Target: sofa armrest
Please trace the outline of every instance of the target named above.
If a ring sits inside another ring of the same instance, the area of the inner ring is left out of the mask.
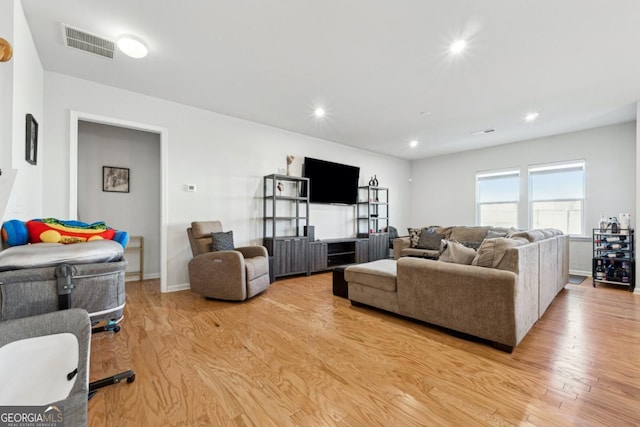
[[[268,254],[267,249],[263,246],[245,246],[241,247],[236,247],[235,250],[241,252],[244,258],[252,258],[256,257],[261,256],[268,258]]]
[[[410,246],[410,239],[407,235],[406,237],[400,237],[393,240],[394,259],[398,260],[401,256],[401,253],[402,249],[409,248]]]

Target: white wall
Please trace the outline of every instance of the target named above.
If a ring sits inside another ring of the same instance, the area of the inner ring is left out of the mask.
[[[47,119],[46,144],[43,148],[47,160],[44,172],[45,189],[44,204],[48,215],[66,218],[70,216],[69,205],[69,111],[73,110],[152,125],[168,129],[168,178],[167,283],[172,288],[188,282],[187,264],[191,256],[185,230],[192,220],[221,219],[226,230],[233,230],[236,245],[261,243],[262,229],[262,177],[285,168],[287,154],[295,155],[291,173],[300,176],[302,159],[307,156],[361,167],[361,183],[366,185],[371,175],[376,174],[381,184],[390,188],[392,224],[404,229],[408,224],[409,188],[409,162],[380,155],[171,102],[51,72],[45,72],[45,111]],[[318,238],[345,237],[354,232],[343,225],[334,225],[332,217],[345,217],[344,207],[313,205],[310,214]],[[197,184],[197,193],[185,192],[185,184]]]
[[[635,171],[636,167],[636,123],[632,122],[565,134],[421,160],[412,162],[411,207],[411,224],[416,227],[434,224],[449,225],[475,225],[475,173],[481,171],[511,168],[518,168],[522,177],[526,177],[529,165],[580,159],[586,160],[585,232],[590,236],[590,229],[596,226],[601,213],[614,217],[621,212],[630,212],[635,225],[636,209]],[[572,239],[570,250],[570,267],[571,271],[591,273],[591,243],[590,239]],[[521,189],[520,227],[528,227],[528,206],[526,178]]]
[[[43,69],[32,38],[20,0],[11,0],[0,3],[0,28],[7,32],[0,35],[12,44],[14,53],[11,61],[0,64],[0,167],[6,170],[10,168],[16,169],[17,173],[7,207],[0,206],[0,214],[4,211],[4,219],[14,218],[27,219],[42,216],[42,157],[39,156],[38,165],[32,166],[25,161],[26,113],[32,113],[40,124],[39,144],[44,143],[43,132],[44,125],[43,108]]]
[[[158,134],[89,122],[80,121],[78,125],[78,219],[87,222],[104,221],[107,225],[120,230],[126,230],[133,236],[144,236],[144,263],[145,278],[160,278],[160,197],[161,191],[160,180],[160,139]],[[109,192],[102,191],[102,166],[111,166],[129,168],[130,178],[129,193]],[[127,252],[129,262],[128,271],[138,271],[139,259],[137,251]]]
[[[640,212],[640,196],[638,193],[640,190],[640,173],[636,172],[640,169],[640,107],[640,101],[636,101],[636,109],[637,113],[636,120],[636,140],[635,138],[636,154],[635,160],[636,170],[635,179],[636,187],[635,191],[636,197],[636,213]],[[635,283],[638,284],[640,279],[640,269],[636,267],[636,272]],[[640,294],[640,284],[635,287],[634,293]],[[636,250],[636,257],[637,255],[637,248]]]
[[[8,62],[0,63],[0,168],[5,171],[12,167],[12,161],[11,157],[12,147],[13,115],[13,59]],[[6,39],[9,43],[14,44],[13,29],[13,17],[14,1],[4,1],[0,3],[0,37]],[[4,206],[0,206],[0,214],[3,214]]]
[[[28,25],[20,2],[15,0],[13,13],[14,27],[14,55],[11,63],[13,67],[13,101],[12,130],[11,134],[12,142],[12,167],[18,171],[13,192],[11,196],[5,218],[29,219],[43,216],[42,201],[42,174],[44,161],[41,148],[46,142],[43,131],[45,127],[43,112],[43,80],[44,72]],[[25,161],[26,113],[33,114],[39,125],[37,165],[31,165]]]

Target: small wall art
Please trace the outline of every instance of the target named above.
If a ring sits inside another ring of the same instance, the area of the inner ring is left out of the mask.
[[[108,192],[114,192],[129,193],[130,189],[130,172],[129,168],[116,167],[110,166],[103,166],[103,191]]]
[[[38,124],[32,114],[26,114],[26,131],[25,154],[25,160],[29,163],[33,165],[37,164],[38,133]]]

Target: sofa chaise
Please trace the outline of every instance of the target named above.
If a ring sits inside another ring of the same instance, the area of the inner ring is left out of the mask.
[[[443,262],[439,252],[434,250],[427,255],[402,256],[396,260],[381,260],[349,267],[344,271],[352,303],[371,306],[491,341],[497,347],[506,351],[512,351],[546,310],[568,281],[569,237],[554,229],[537,229],[510,233],[504,237],[488,237],[489,227],[467,227],[463,230],[455,230],[463,227],[450,227],[446,229],[439,228],[447,243],[452,236],[484,236],[470,263]],[[407,247],[406,237],[395,240],[396,254],[402,254]]]

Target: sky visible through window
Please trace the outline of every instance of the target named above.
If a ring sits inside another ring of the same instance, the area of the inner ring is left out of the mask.
[[[514,175],[487,177],[479,177],[478,180],[479,190],[478,194],[480,203],[490,203],[512,201],[517,201],[519,198],[519,175],[515,174]]]

